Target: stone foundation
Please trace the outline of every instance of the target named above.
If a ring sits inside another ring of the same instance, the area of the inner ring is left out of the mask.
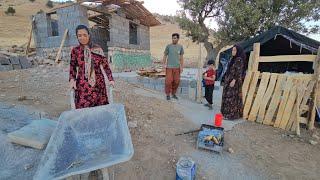
[[[59,47],[55,48],[37,48],[37,56],[43,57],[49,59],[55,60],[59,49]],[[65,61],[69,62],[71,58],[70,54],[71,54],[72,47],[63,47],[61,53],[60,60],[61,58],[64,62]]]

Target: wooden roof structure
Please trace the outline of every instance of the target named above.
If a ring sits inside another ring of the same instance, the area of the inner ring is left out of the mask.
[[[90,10],[105,14],[110,14],[115,11],[114,10],[114,9],[110,10],[108,7],[112,6],[110,5],[115,5],[120,7],[126,15],[127,18],[132,20],[136,19],[140,21],[140,24],[150,27],[152,26],[156,26],[161,24],[153,15],[153,14],[146,9],[143,5],[143,1],[129,0],[77,0],[77,2],[75,2],[84,6]],[[57,6],[49,10],[47,13],[53,13],[58,9],[70,6],[74,4],[75,3],[69,3],[71,4],[66,4],[59,6]],[[101,3],[101,5],[94,7],[89,6],[91,5],[82,4],[86,2],[99,3]]]

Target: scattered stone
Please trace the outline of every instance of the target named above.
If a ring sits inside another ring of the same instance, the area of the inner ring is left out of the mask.
[[[295,136],[291,134],[290,133],[289,137],[294,138]]]
[[[317,145],[319,143],[313,140],[311,140],[308,142],[312,145]]]
[[[28,164],[24,166],[24,169],[27,170],[31,169],[33,166],[32,164]]]
[[[234,153],[234,150],[232,148],[228,148],[228,152],[232,154]]]
[[[138,126],[137,125],[137,121],[129,121],[128,123],[128,127],[131,128],[137,128]]]
[[[1,94],[0,97],[5,97],[6,95],[5,94]]]
[[[19,96],[18,99],[18,101],[23,101],[27,99],[27,97],[25,96]]]
[[[318,135],[314,134],[313,136],[312,134],[312,137],[318,140],[320,139],[320,137]]]

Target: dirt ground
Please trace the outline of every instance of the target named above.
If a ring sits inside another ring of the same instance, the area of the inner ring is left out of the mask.
[[[312,145],[308,142],[312,139],[319,142],[320,133],[319,128],[312,132],[302,131],[302,136],[298,137],[284,131],[270,127],[248,122],[242,123],[236,126],[230,131],[226,132],[224,151],[221,155],[195,148],[196,134],[178,136],[174,134],[194,129],[199,128],[174,108],[174,102],[168,102],[161,99],[143,96],[134,93],[136,87],[117,79],[114,91],[114,101],[125,104],[127,120],[138,126],[130,129],[135,152],[133,158],[129,161],[111,168],[115,179],[152,180],[175,179],[175,165],[179,157],[187,155],[192,157],[197,162],[197,179],[319,179],[320,175],[319,169],[320,165],[320,144]],[[47,117],[57,119],[62,112],[69,109],[69,95],[67,91],[68,65],[60,66],[43,66],[28,70],[5,72],[0,72],[0,102],[12,107],[20,105],[37,110]],[[31,169],[24,170],[25,163],[22,159],[6,157],[0,156],[0,176],[4,172],[7,158],[15,162],[11,170],[12,175],[27,171],[25,179],[32,179],[33,173],[36,169],[39,158],[35,158]],[[1,141],[0,152],[5,152],[19,148],[27,155],[33,156],[43,153],[29,148],[22,149],[18,146],[9,146],[6,141]],[[1,138],[18,127],[11,129],[1,129]],[[18,96],[26,96],[28,100],[18,101]],[[233,149],[234,153],[228,153],[229,147]],[[10,179],[21,179],[17,175]],[[2,127],[5,121],[0,117]]]

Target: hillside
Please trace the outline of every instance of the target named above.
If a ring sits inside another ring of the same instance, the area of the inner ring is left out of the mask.
[[[30,19],[31,15],[35,14],[41,9],[45,11],[49,9],[45,5],[48,0],[36,0],[33,3],[28,0],[4,0],[0,2],[0,47],[6,47],[14,45],[22,45],[26,43],[29,35],[30,29]],[[164,49],[167,44],[171,42],[171,34],[177,32],[183,34],[182,31],[177,24],[175,24],[161,19],[159,20],[164,23],[160,26],[152,27],[150,32],[151,36],[151,53],[154,58],[158,60],[162,59]],[[199,53],[199,45],[193,42],[189,39],[182,35],[180,43],[184,46],[185,50],[185,57],[187,62],[194,61],[198,59]],[[7,16],[5,13],[10,4],[12,6],[16,9],[16,14],[13,16]],[[156,16],[159,18],[163,18],[165,16]],[[205,50],[203,50],[203,57],[204,55]]]
[[[47,0],[36,0],[32,3],[28,0],[2,0],[0,3],[1,4],[0,9],[0,47],[4,47],[14,45],[21,45],[27,42],[31,26],[30,19],[31,15],[36,14],[40,9],[47,10],[46,4]],[[16,14],[13,16],[8,16],[4,13],[10,5],[16,10]]]

